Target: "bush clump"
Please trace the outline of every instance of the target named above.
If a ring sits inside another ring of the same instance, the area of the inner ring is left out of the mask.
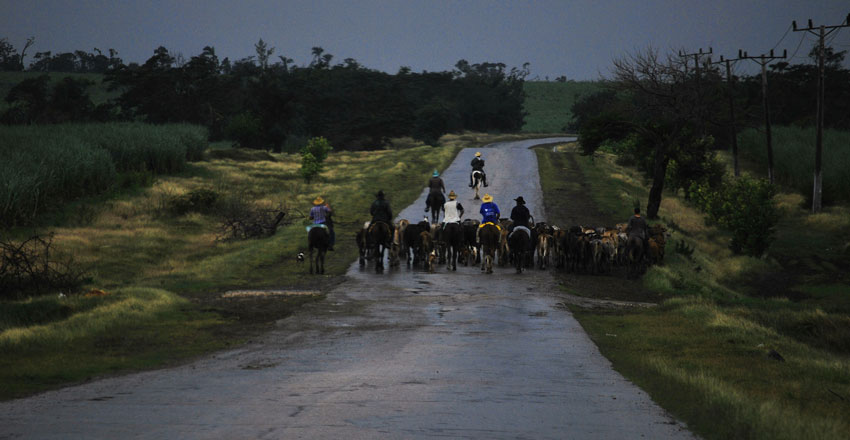
[[[328,140],[323,137],[315,137],[310,139],[305,147],[301,150],[302,160],[302,165],[300,171],[306,182],[308,183],[323,170],[323,162],[327,157],[332,148]]]
[[[734,253],[759,257],[768,249],[773,238],[774,228],[778,220],[778,211],[774,202],[775,187],[766,180],[759,180],[746,177],[741,177],[731,182],[725,182],[716,189],[712,189],[707,183],[692,183],[688,191],[690,200],[708,215],[708,220],[732,232],[733,236],[730,246]]]

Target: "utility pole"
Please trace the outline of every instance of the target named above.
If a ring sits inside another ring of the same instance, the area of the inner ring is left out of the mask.
[[[697,53],[684,53],[679,51],[678,55],[683,58],[687,58],[693,56],[695,61],[696,100],[701,101],[701,84],[700,65],[700,61],[703,56],[709,56],[713,53],[713,49],[710,46],[708,52],[704,52],[701,47]],[[702,126],[703,131],[703,135],[705,135],[706,131],[704,123],[705,116],[701,110],[698,114],[700,117],[701,121],[699,121]],[[704,106],[700,106],[699,110],[704,109]],[[687,60],[685,63],[685,67],[687,70]],[[709,61],[710,63],[710,56]]]
[[[761,65],[762,80],[763,107],[765,119],[768,168],[768,179],[771,184],[775,183],[775,179],[773,163],[773,155],[769,106],[768,97],[768,89],[766,65],[775,59],[783,59],[787,57],[787,51],[783,51],[783,56],[775,56],[772,48],[768,56],[764,54],[757,56],[751,56],[739,49],[739,59],[750,59]]]
[[[793,30],[796,32],[809,32],[817,36],[819,40],[818,45],[818,68],[816,116],[816,146],[814,180],[813,189],[812,212],[817,213],[822,210],[822,188],[823,184],[822,173],[822,147],[823,137],[825,73],[824,59],[825,57],[825,37],[840,28],[846,27],[850,27],[850,15],[849,13],[843,25],[827,26],[822,25],[818,27],[813,26],[811,18],[808,21],[808,27],[804,28],[797,28],[796,21],[792,21]]]
[[[735,121],[734,89],[733,91],[734,78],[731,72],[731,64],[741,59],[725,59],[721,54],[720,61],[712,63],[709,57],[709,64],[717,64],[724,63],[726,68],[727,85],[729,101],[730,123],[730,137],[733,159],[734,177],[740,177],[740,170],[738,154],[737,135]]]

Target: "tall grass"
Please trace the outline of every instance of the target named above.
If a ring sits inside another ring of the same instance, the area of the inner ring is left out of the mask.
[[[0,127],[0,225],[11,225],[30,222],[46,210],[83,196],[101,193],[116,183],[118,173],[143,171],[158,174],[168,174],[183,171],[188,160],[200,160],[207,145],[205,128],[181,124],[160,126],[134,123],[108,123],[104,124],[66,124],[39,126],[12,126]]]
[[[815,128],[785,127],[779,126],[772,129],[775,175],[778,183],[802,194],[810,200],[813,188],[816,132]],[[850,132],[826,129],[823,134],[823,199],[825,203],[846,202],[850,201]],[[766,140],[763,132],[755,129],[748,129],[739,134],[739,145],[742,156],[759,164],[767,164]]]

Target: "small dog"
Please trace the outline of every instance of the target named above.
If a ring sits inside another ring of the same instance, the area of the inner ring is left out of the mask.
[[[435,265],[437,258],[436,252],[434,251],[433,251],[429,254],[428,259],[428,272],[431,273],[435,273]]]
[[[299,263],[303,263],[305,258],[305,256],[303,252],[299,252],[296,257],[297,262]]]

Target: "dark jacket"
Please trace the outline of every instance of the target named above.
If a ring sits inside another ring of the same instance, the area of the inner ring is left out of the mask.
[[[439,177],[431,177],[428,183],[428,186],[430,190],[430,193],[445,193],[445,188],[443,180]]]
[[[484,160],[478,157],[475,157],[471,162],[472,169],[475,170],[483,171],[484,165]]]
[[[372,223],[377,221],[381,221],[391,225],[392,223],[392,215],[389,203],[386,199],[378,199],[373,202],[370,209],[370,213],[372,216]]]
[[[636,215],[629,219],[627,230],[628,235],[631,236],[633,235],[642,238],[645,242],[648,238],[648,227],[647,223],[643,217]]]
[[[510,217],[513,221],[515,226],[524,226],[528,227],[531,215],[529,209],[524,205],[518,205],[513,208],[511,212]]]

